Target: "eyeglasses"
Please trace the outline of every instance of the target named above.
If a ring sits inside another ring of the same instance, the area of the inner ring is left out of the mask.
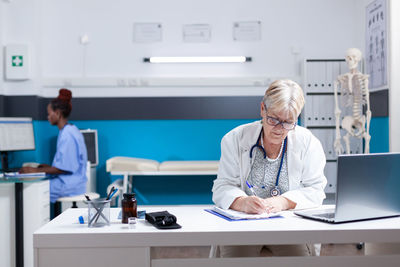
[[[287,130],[293,130],[295,128],[296,124],[297,123],[291,123],[283,121],[280,121],[279,119],[266,115],[266,120],[267,124],[271,125],[272,126],[276,126],[280,124],[281,124],[284,129]]]

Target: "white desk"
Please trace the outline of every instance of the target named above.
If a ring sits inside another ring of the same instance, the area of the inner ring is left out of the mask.
[[[144,209],[148,212],[166,210],[177,216],[178,223],[182,225],[182,229],[170,230],[159,230],[144,221],[139,221],[135,229],[130,229],[117,221],[108,227],[98,228],[91,228],[77,223],[77,216],[88,212],[84,209],[69,209],[34,233],[35,267],[63,267],[112,266],[171,267],[188,266],[192,267],[219,266],[270,266],[319,266],[398,266],[400,255],[358,256],[293,257],[249,258],[211,258],[179,259],[152,259],[151,247],[172,246],[244,245],[263,244],[343,243],[372,242],[400,242],[400,217],[335,225],[303,219],[296,216],[289,212],[284,213],[285,218],[263,220],[230,222],[204,211],[208,206],[140,206],[139,210]],[[115,221],[119,209],[112,209],[111,216]]]
[[[16,177],[12,178],[0,178],[0,209],[2,213],[0,220],[0,266],[33,267],[33,232],[48,222],[50,215],[50,203],[49,182],[48,178],[33,177],[31,178],[21,179]]]

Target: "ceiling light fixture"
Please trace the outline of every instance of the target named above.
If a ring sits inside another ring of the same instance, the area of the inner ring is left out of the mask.
[[[206,56],[202,57],[151,57],[143,58],[143,62],[152,63],[238,63],[251,62],[252,58],[251,57],[239,56]]]

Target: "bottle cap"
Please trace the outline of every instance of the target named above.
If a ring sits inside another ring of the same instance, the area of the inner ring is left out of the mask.
[[[125,199],[132,198],[133,198],[135,197],[135,193],[124,193],[123,196]]]

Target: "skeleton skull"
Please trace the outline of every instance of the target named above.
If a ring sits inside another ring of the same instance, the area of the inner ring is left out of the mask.
[[[357,69],[358,63],[362,58],[362,54],[360,50],[356,48],[351,48],[347,50],[346,53],[345,59],[350,70],[352,70]]]

